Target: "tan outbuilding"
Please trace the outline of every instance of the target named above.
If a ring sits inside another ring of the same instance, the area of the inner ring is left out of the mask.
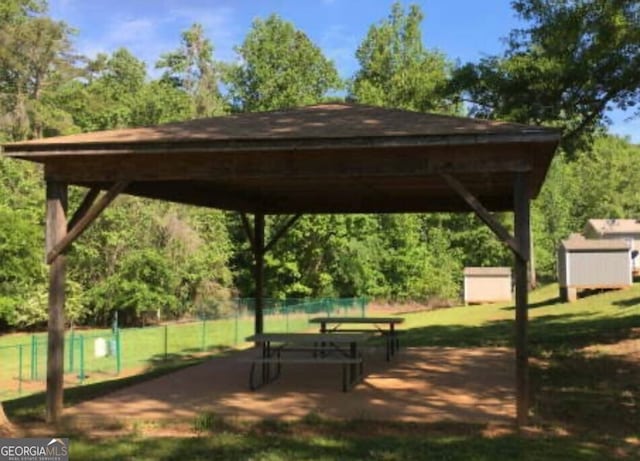
[[[465,304],[471,304],[493,302],[512,301],[512,279],[511,268],[507,267],[466,267],[464,270],[464,300]]]
[[[625,240],[601,239],[587,239],[578,234],[572,234],[569,239],[562,241],[558,251],[558,277],[560,289],[560,297],[567,302],[575,301],[579,290],[592,289],[617,289],[629,287],[633,284],[632,271],[631,244]]]

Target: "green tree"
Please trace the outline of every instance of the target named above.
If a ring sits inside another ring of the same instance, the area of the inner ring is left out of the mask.
[[[0,267],[0,325],[5,326],[18,324],[18,319],[27,302],[38,289],[44,291],[45,273],[41,249],[43,245],[43,237],[33,215],[27,211],[12,209],[3,204],[0,207],[0,259],[2,263]],[[21,321],[19,326],[30,325],[36,322]],[[33,320],[42,321],[43,319],[36,316]]]
[[[57,105],[72,115],[73,125],[78,131],[90,131],[137,126],[144,126],[187,119],[192,116],[192,105],[190,96],[183,90],[175,87],[166,81],[148,81],[145,64],[126,49],[120,48],[110,55],[100,54],[94,59],[88,62],[84,71],[86,81],[72,80],[61,86],[53,97]]]
[[[181,34],[181,46],[178,50],[164,54],[156,64],[156,68],[165,69],[162,80],[177,88],[183,89],[192,97],[195,117],[200,118],[223,114],[226,110],[225,104],[218,87],[220,72],[217,65],[213,59],[213,45],[204,35],[204,30],[200,24],[195,24]]]
[[[46,0],[4,0],[0,5],[0,24],[14,23],[24,21],[34,14],[46,12]]]
[[[519,122],[560,126],[563,130],[563,143],[569,153],[573,153],[583,137],[598,131],[601,126],[608,121],[607,112],[610,108],[627,109],[633,107],[640,101],[640,21],[640,4],[635,0],[580,0],[517,0],[511,3],[519,17],[528,23],[528,27],[512,31],[507,42],[508,47],[503,55],[484,58],[478,64],[468,64],[457,70],[452,87],[456,92],[463,90],[476,116],[501,118]]]
[[[229,67],[226,78],[230,96],[236,108],[245,111],[263,111],[307,105],[319,102],[331,91],[341,88],[341,83],[333,63],[325,57],[320,49],[301,31],[296,29],[292,23],[285,21],[276,15],[272,15],[265,20],[259,19],[255,20],[242,45],[236,48],[242,63]]]
[[[452,66],[441,52],[426,49],[423,43],[420,28],[423,16],[419,6],[412,5],[406,15],[400,2],[392,4],[390,16],[379,24],[371,26],[366,37],[357,49],[356,56],[360,65],[350,86],[350,97],[358,102],[377,106],[401,108],[418,111],[455,112],[456,108],[445,96],[445,89]]]
[[[574,214],[582,226],[591,218],[626,218],[640,216],[640,191],[637,178],[634,171],[640,154],[640,147],[631,144],[626,140],[611,136],[604,136],[596,138],[589,151],[582,152],[572,166],[575,172],[574,176],[579,179],[581,185],[580,194],[580,200],[574,203]]]
[[[553,161],[539,196],[533,203],[532,212],[533,234],[536,251],[537,266],[541,275],[546,279],[554,279],[556,275],[556,252],[558,244],[572,233],[582,231],[588,219],[595,218],[628,218],[640,215],[640,193],[633,175],[640,148],[621,138],[609,136],[600,136],[595,138],[591,145],[574,153],[571,157],[561,152]]]
[[[68,114],[64,114],[48,97],[63,82],[76,74],[75,64],[78,58],[72,52],[70,37],[72,31],[67,25],[44,16],[31,16],[40,10],[40,2],[10,2],[6,10],[0,13],[7,18],[16,7],[20,12],[17,17],[0,22],[0,108],[5,115],[0,120],[0,129],[6,139],[13,140],[42,137],[49,130],[57,132],[60,125],[65,126],[69,120]]]

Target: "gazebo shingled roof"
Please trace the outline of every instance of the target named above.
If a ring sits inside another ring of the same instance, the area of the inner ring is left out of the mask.
[[[520,171],[531,171],[530,191],[532,198],[538,193],[559,138],[555,130],[503,122],[445,116],[348,104],[335,103],[311,106],[293,110],[241,114],[140,128],[105,131],[8,144],[4,146],[5,155],[45,163],[47,178],[83,186],[105,188],[118,179],[132,181],[124,192],[134,195],[231,210],[271,213],[398,212],[457,211],[468,210],[468,206],[453,193],[438,173],[445,171],[453,174],[491,211],[513,209],[511,196],[513,173]]]
[[[526,424],[529,406],[527,331],[527,264],[529,260],[530,200],[538,194],[561,135],[557,130],[507,123],[335,103],[275,112],[241,114],[144,128],[115,130],[7,144],[2,147],[6,156],[43,163],[47,188],[47,260],[50,264],[47,384],[47,419],[57,422],[62,414],[65,274],[65,251],[119,193],[239,211],[255,257],[256,333],[262,332],[262,311],[264,255],[301,213],[474,211],[514,253],[516,294],[515,339],[517,423]],[[71,219],[67,220],[67,187],[70,183],[91,188]],[[265,214],[296,214],[267,244],[265,240]],[[514,210],[514,233],[513,237],[488,211]],[[255,213],[253,228],[244,213]],[[98,199],[101,188],[108,191]]]

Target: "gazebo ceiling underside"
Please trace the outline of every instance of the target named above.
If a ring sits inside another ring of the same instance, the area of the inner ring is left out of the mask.
[[[442,177],[443,173],[452,175],[490,211],[513,210],[513,186],[516,173],[529,172],[531,199],[537,195],[559,140],[558,131],[522,125],[342,104],[328,104],[287,111],[237,115],[143,128],[91,133],[4,145],[5,155],[43,163],[46,178],[80,186],[107,188],[116,181],[131,181],[123,193],[183,203],[247,212],[280,213],[425,212],[436,211],[468,211],[468,206]]]

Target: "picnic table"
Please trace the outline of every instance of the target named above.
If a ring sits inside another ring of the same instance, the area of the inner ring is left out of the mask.
[[[309,320],[310,323],[320,323],[320,333],[331,333],[338,332],[342,334],[358,332],[376,332],[384,336],[386,341],[386,358],[388,362],[399,348],[399,339],[395,326],[405,322],[403,317],[316,317]],[[357,328],[351,327],[344,328],[343,325],[366,325],[370,326],[369,328],[361,327]]]
[[[371,333],[359,332],[339,335],[328,333],[265,333],[255,334],[246,338],[247,342],[254,342],[260,345],[261,356],[250,359],[252,363],[249,378],[250,389],[254,390],[273,381],[279,377],[283,364],[342,364],[342,389],[346,392],[361,380],[363,375],[363,360],[359,346],[371,337]],[[259,380],[256,380],[256,368],[260,364]],[[272,365],[276,366],[273,374]]]

